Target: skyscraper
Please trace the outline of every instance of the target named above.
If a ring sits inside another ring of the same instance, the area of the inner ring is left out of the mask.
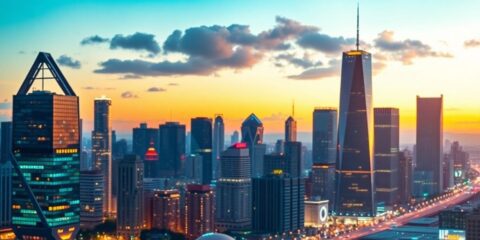
[[[263,172],[263,165],[264,155],[266,151],[266,147],[263,143],[263,130],[264,132],[263,124],[260,120],[256,115],[252,113],[245,119],[241,126],[242,142],[247,143],[252,164],[252,177],[258,177],[262,176]]]
[[[209,185],[198,185],[195,184],[191,185],[187,185],[186,189],[185,198],[185,232],[186,238],[190,240],[196,239],[204,233],[214,231],[214,213],[215,205],[214,193],[212,189]]]
[[[438,98],[422,98],[417,95],[417,108],[416,145],[416,167],[414,171],[414,197],[419,198],[424,198],[441,193],[443,185],[443,171],[442,167],[443,147],[443,95]]]
[[[159,144],[158,143],[158,128],[149,128],[146,123],[140,123],[140,127],[133,129],[132,148],[133,153],[139,156],[145,164],[145,178],[152,178],[159,177],[160,174],[159,171],[160,166],[157,160],[146,162],[145,155],[150,148],[158,149]],[[169,175],[164,177],[170,177]]]
[[[201,117],[191,119],[191,154],[197,154],[202,156],[202,184],[210,184],[212,177],[213,172],[212,165],[212,120],[209,118]]]
[[[301,153],[302,153],[302,146],[300,142],[285,142],[285,154],[274,153],[265,155],[264,158],[263,175],[267,175],[270,174],[276,170],[281,170],[290,177],[294,177],[299,178],[303,177],[303,165]]]
[[[452,145],[450,150],[450,154],[449,154],[452,160],[453,164],[453,177],[454,183],[455,185],[463,183],[467,178],[467,174],[469,170],[470,166],[469,165],[469,154],[465,151],[464,151],[462,147],[458,141],[454,141]]]
[[[0,212],[0,229],[9,228],[11,224],[11,218],[12,194],[11,190],[12,184],[12,167],[11,163],[12,141],[12,122],[1,122],[0,149]]]
[[[178,177],[183,175],[184,170],[184,166],[186,146],[185,142],[186,140],[185,130],[185,126],[177,122],[167,122],[159,126],[159,135],[160,137],[159,142],[160,146],[159,150],[160,154],[160,177]]]
[[[56,64],[52,56],[48,53],[40,52],[22,85],[17,93],[13,98],[12,145],[13,152],[12,161],[14,172],[12,183],[12,218],[13,228],[18,239],[75,239],[79,226],[80,219],[79,192],[79,156],[80,152],[79,135],[79,99]],[[55,79],[64,95],[57,94],[43,89],[28,93],[35,79]]]
[[[297,139],[297,123],[293,117],[291,116],[287,118],[287,119],[285,122],[285,142],[295,142]]]
[[[371,74],[372,76],[371,54],[365,51],[359,49],[359,40],[357,35],[357,49],[349,51],[343,53],[341,79],[338,136],[336,170],[334,215],[339,216],[347,216],[372,217],[376,216],[376,208],[374,200],[374,190],[373,147],[373,137],[372,84]]]
[[[147,150],[143,157],[144,161],[144,177],[147,178],[157,178],[161,177],[158,170],[159,168],[159,155],[157,151],[154,146],[153,142],[151,142],[150,146]]]
[[[313,113],[313,128],[312,151],[312,160],[313,164],[312,169],[312,197],[328,200],[331,207],[334,201],[335,164],[336,160],[337,130],[337,110],[334,108],[316,108]]]
[[[215,179],[219,177],[220,175],[219,171],[220,167],[219,164],[220,156],[223,151],[225,147],[225,139],[224,141],[225,136],[224,123],[222,115],[217,115],[214,120],[213,133],[213,159],[214,157],[213,165],[214,177]]]
[[[92,132],[92,153],[93,169],[102,171],[102,175],[104,176],[104,190],[105,194],[103,199],[104,203],[103,209],[105,214],[108,215],[112,214],[113,210],[112,193],[112,172],[111,151],[110,118],[109,116],[111,101],[112,100],[103,96],[99,98],[95,98],[94,103],[94,128]]]
[[[232,145],[240,141],[240,139],[239,132],[235,130],[232,134],[231,136],[230,145]]]
[[[295,231],[304,227],[304,180],[300,178],[293,178],[289,177],[280,170],[278,170],[273,173],[260,178],[253,178],[253,196],[252,200],[253,208],[252,216],[253,220],[253,230],[258,233],[279,234]]]
[[[139,239],[140,233],[144,226],[143,205],[144,203],[143,194],[143,162],[139,156],[133,154],[131,155],[126,155],[120,162],[118,172],[119,170],[117,205],[117,236],[124,239]]]
[[[251,226],[251,211],[252,207],[251,202],[251,165],[248,149],[246,143],[236,143],[222,153],[220,161],[221,174],[217,180],[216,195],[216,206],[215,217],[216,228],[221,232],[229,230],[248,230]]]
[[[374,154],[376,202],[382,202],[387,206],[392,206],[400,201],[398,192],[399,188],[399,179],[398,175],[399,165],[399,110],[396,108],[374,108]]]
[[[87,229],[91,230],[103,222],[103,217],[104,179],[102,172],[99,170],[92,170],[88,171],[80,171],[80,227],[83,229]]]
[[[399,172],[398,176],[399,186],[399,195],[401,203],[408,203],[412,195],[413,173],[413,157],[412,152],[407,149],[399,152]]]

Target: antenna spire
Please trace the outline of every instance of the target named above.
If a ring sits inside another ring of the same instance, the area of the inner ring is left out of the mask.
[[[356,48],[358,52],[359,49],[359,0],[357,0],[357,27],[356,42]]]

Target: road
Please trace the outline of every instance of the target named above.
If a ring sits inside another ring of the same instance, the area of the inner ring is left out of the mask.
[[[333,239],[357,239],[364,236],[375,233],[383,231],[391,228],[391,226],[400,226],[405,224],[414,219],[428,216],[433,215],[445,209],[459,204],[467,201],[474,195],[480,191],[480,179],[477,178],[472,184],[472,188],[464,187],[460,191],[453,195],[442,200],[437,201],[429,205],[416,210],[412,212],[406,213],[371,227],[365,227],[349,233],[348,233]]]

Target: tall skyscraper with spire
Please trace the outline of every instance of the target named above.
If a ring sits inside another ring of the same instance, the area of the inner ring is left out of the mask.
[[[371,54],[359,49],[359,9],[357,5],[357,31],[356,50],[348,51],[343,53],[341,81],[339,119],[337,152],[335,194],[336,193],[333,213],[337,216],[370,217],[376,216],[376,210],[374,198],[373,144],[373,118],[372,103]]]
[[[213,165],[214,177],[215,179],[219,177],[220,175],[219,170],[220,172],[219,159],[220,161],[220,156],[224,149],[225,145],[224,137],[225,139],[224,121],[222,115],[216,115],[214,119],[213,134]]]
[[[294,118],[294,104],[292,104],[292,115],[288,117],[286,121],[285,122],[285,142],[293,142],[297,141],[297,123],[295,119]]]
[[[40,52],[18,92],[13,98],[12,133],[12,162],[14,170],[12,182],[12,224],[17,239],[30,239],[61,240],[75,239],[80,223],[79,175],[80,171],[79,99],[56,64],[52,56],[48,53]],[[43,84],[44,79],[55,79],[64,94],[58,94],[44,89]],[[42,79],[42,89],[29,92],[36,79]]]
[[[113,210],[112,189],[112,172],[111,149],[111,134],[109,113],[110,111],[111,99],[104,96],[94,99],[94,128],[92,132],[92,153],[93,169],[101,171],[104,178],[104,190],[105,194],[103,199],[104,203],[103,209],[105,214],[108,215],[112,214]]]

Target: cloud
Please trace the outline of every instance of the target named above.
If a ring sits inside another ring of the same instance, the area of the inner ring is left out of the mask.
[[[12,104],[10,101],[9,103],[7,99],[4,100],[4,101],[0,103],[0,110],[10,109],[12,108]]]
[[[464,47],[469,48],[471,48],[480,47],[480,39],[470,39],[472,40],[468,40],[464,42]]]
[[[57,60],[58,64],[75,69],[79,69],[81,66],[81,65],[80,61],[74,59],[66,55],[61,55]]]
[[[177,83],[169,83],[168,86],[179,86],[179,84]]]
[[[322,65],[322,61],[315,61],[311,59],[310,55],[309,55],[305,53],[303,57],[301,58],[295,57],[295,55],[293,54],[281,54],[275,57],[275,60],[280,61],[284,61],[294,66],[303,68],[305,69]],[[278,67],[283,67],[283,64],[279,63]]]
[[[83,39],[80,43],[82,45],[90,45],[104,43],[109,42],[109,39],[107,38],[100,37],[99,35],[95,35]]]
[[[138,96],[134,93],[130,91],[126,91],[125,93],[124,91],[121,95],[122,98],[130,99],[131,98],[138,98]]]
[[[82,88],[85,90],[113,90],[116,88],[108,87],[102,88],[90,86],[86,86]]]
[[[276,113],[274,113],[269,116],[263,117],[262,118],[263,121],[282,121],[287,119],[288,117],[287,115],[280,112]]]
[[[119,48],[135,50],[143,50],[148,52],[154,55],[158,54],[160,51],[160,47],[156,40],[154,35],[145,33],[136,32],[135,34],[125,36],[120,34],[115,35],[112,39],[110,43],[110,48],[115,49]]]
[[[297,44],[304,48],[318,50],[316,51],[322,52],[328,54],[337,54],[344,50],[355,43],[355,39],[351,38],[337,37],[332,37],[326,34],[315,32],[310,32],[303,35],[297,40]]]
[[[340,61],[336,60],[337,59],[333,59],[329,61],[329,66],[323,67],[316,67],[308,69],[297,75],[292,75],[288,76],[288,78],[298,80],[315,80],[322,79],[339,75],[340,71]]]
[[[153,87],[152,87],[148,89],[147,88],[147,92],[165,92],[166,90],[165,88]]]
[[[126,79],[124,80],[129,79],[142,79],[142,76],[133,74],[127,74],[123,76],[119,79]]]
[[[414,40],[408,39],[401,41],[394,40],[394,32],[386,30],[378,34],[378,37],[374,40],[375,46],[378,50],[382,51],[384,54],[388,54],[391,59],[395,60],[400,61],[407,65],[413,63],[413,59],[420,57],[438,57],[449,58],[453,57],[450,53],[433,51],[430,46],[418,40]]]

